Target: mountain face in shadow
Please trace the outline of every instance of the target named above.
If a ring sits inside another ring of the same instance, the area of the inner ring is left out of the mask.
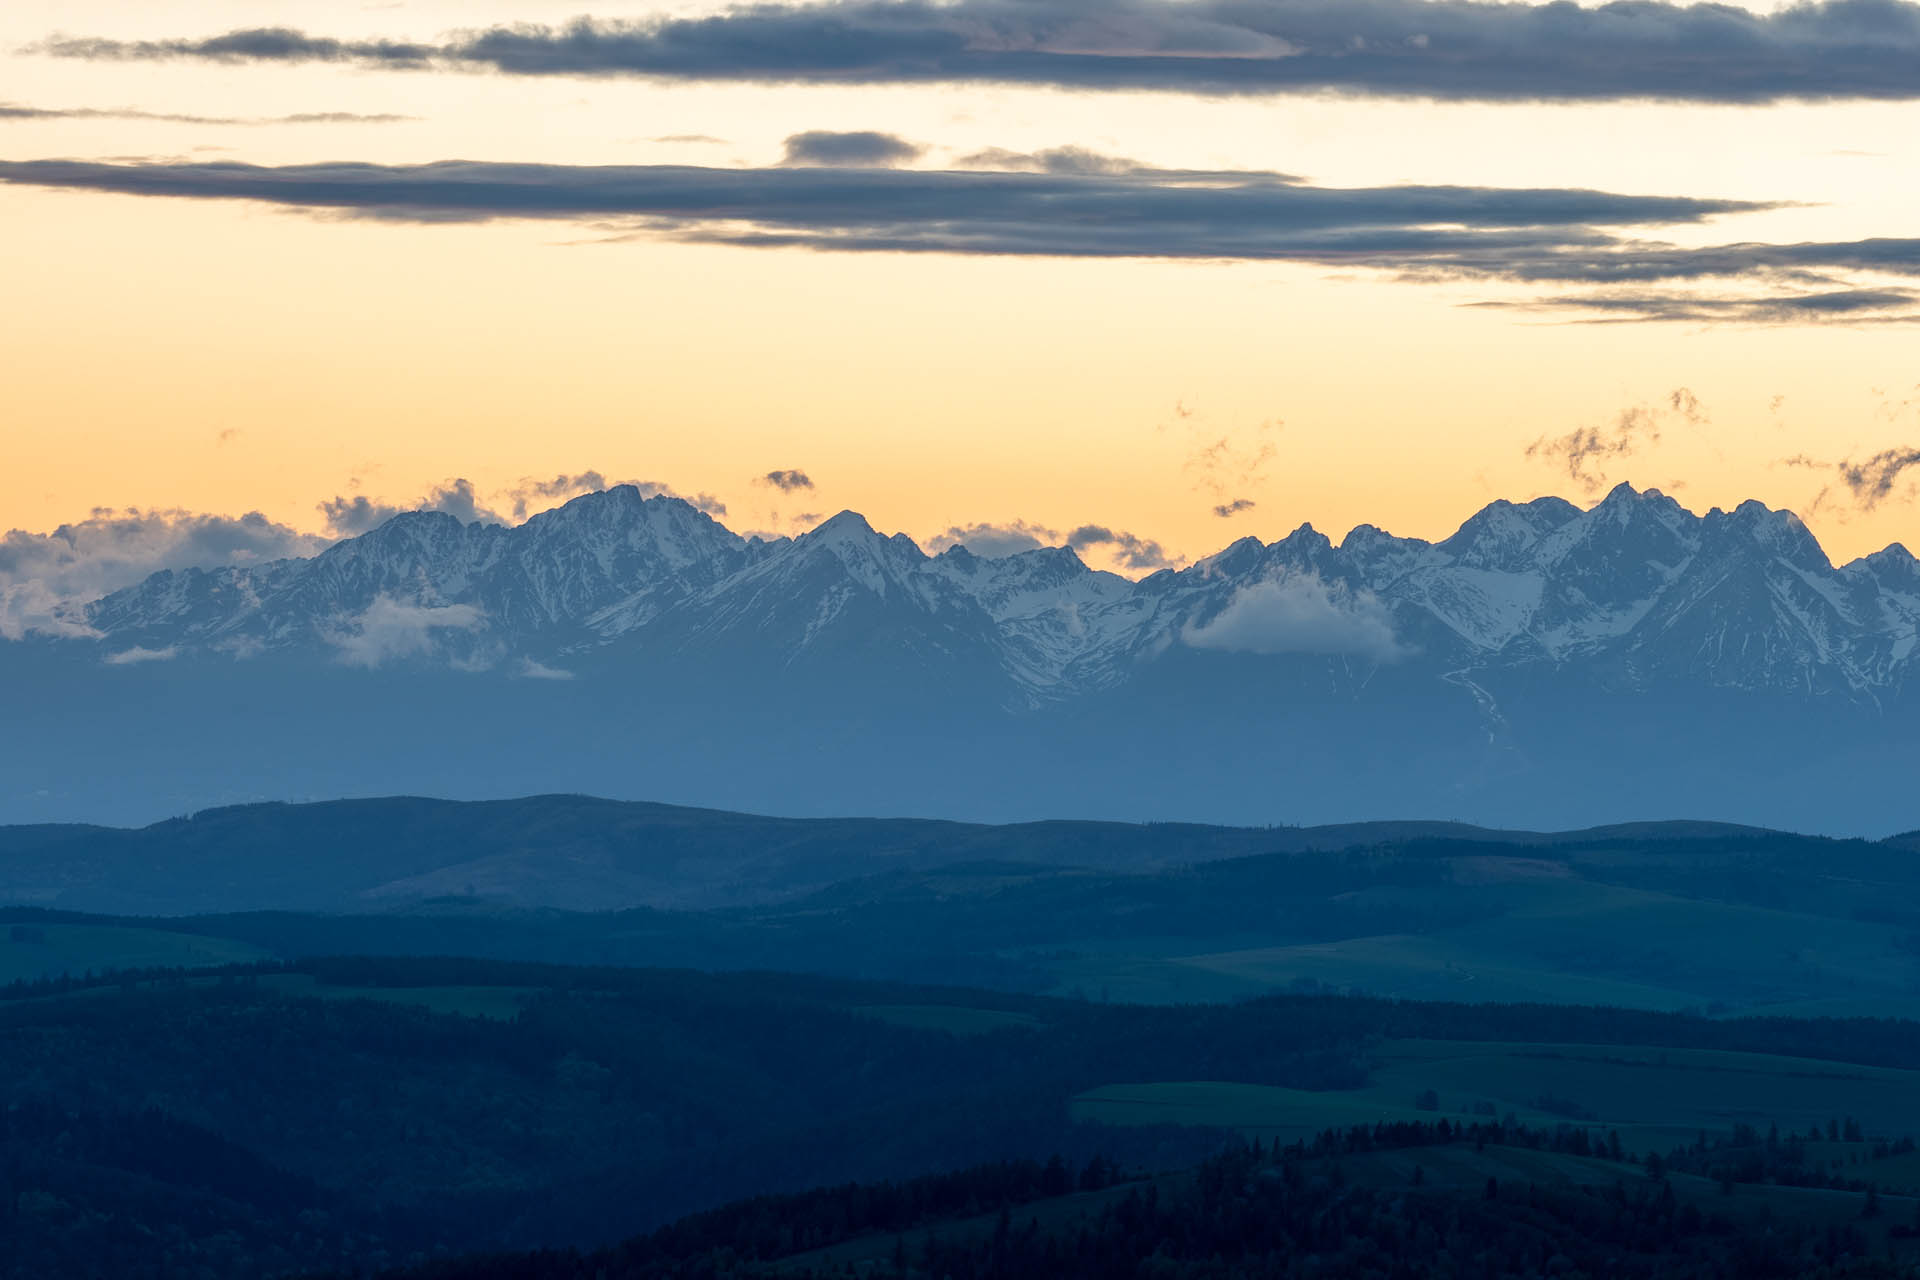
[[[1910,694],[1920,613],[1920,565],[1900,546],[1836,567],[1796,517],[1752,503],[1695,516],[1661,493],[1620,486],[1589,511],[1557,499],[1492,504],[1437,544],[1360,526],[1337,545],[1307,525],[1270,545],[1250,537],[1188,567],[1129,581],[1052,547],[989,560],[958,546],[934,557],[846,511],[796,539],[743,539],[684,501],[622,487],[582,497],[511,528],[411,512],[309,559],[159,574],[87,606],[94,638],[0,643],[10,731],[0,754],[0,819],[138,821],[238,800],[422,791],[465,798],[564,789],[800,814],[871,812],[1002,820],[1049,815],[1313,823],[1393,814],[1558,827],[1663,813],[1873,835],[1915,824],[1903,793],[1920,755]]]

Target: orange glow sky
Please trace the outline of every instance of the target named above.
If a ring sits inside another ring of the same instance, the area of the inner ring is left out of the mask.
[[[0,346],[6,353],[0,528],[46,529],[100,506],[246,512],[318,531],[318,501],[350,492],[403,503],[458,475],[493,493],[524,477],[587,469],[719,496],[735,529],[785,532],[846,506],[922,539],[967,522],[1106,523],[1198,557],[1248,533],[1272,540],[1306,520],[1337,537],[1359,522],[1439,538],[1488,500],[1558,493],[1586,503],[1614,481],[1663,488],[1697,511],[1754,497],[1801,512],[1837,561],[1920,535],[1909,487],[1868,511],[1823,492],[1832,477],[1784,459],[1852,460],[1920,438],[1920,332],[1911,325],[1586,324],[1466,305],[1516,296],[1507,286],[1421,283],[1283,264],[839,254],[622,239],[554,221],[422,226],[346,220],[251,205],[0,186]],[[1330,185],[1458,183],[1794,201],[1798,206],[1672,231],[1681,243],[1912,235],[1920,152],[1912,105],[1453,105],[1298,97],[1242,99],[977,87],[775,88],[170,62],[76,62],[25,48],[57,31],[125,37],[208,34],[266,20],[344,35],[433,36],[451,27],[571,16],[551,0],[350,7],[312,2],[17,0],[0,9],[0,96],[15,104],[230,116],[342,111],[417,116],[398,124],[227,126],[106,118],[0,121],[0,159],[190,157],[257,162],[490,160],[767,166],[797,129],[885,129],[926,145],[928,167],[982,148],[1078,145],[1171,167],[1285,170]],[[1660,414],[1660,438],[1577,475],[1527,446],[1643,408]],[[818,487],[791,498],[753,480],[772,468],[803,468]],[[1693,418],[1660,409],[1679,387],[1698,397]],[[611,3],[595,14],[633,17],[658,6]],[[1256,505],[1224,520],[1212,508],[1235,498]],[[650,141],[687,133],[720,142]]]

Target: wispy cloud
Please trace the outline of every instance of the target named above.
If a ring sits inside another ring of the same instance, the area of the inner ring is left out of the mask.
[[[1558,436],[1542,436],[1525,448],[1526,457],[1564,464],[1569,478],[1591,495],[1606,487],[1610,462],[1630,457],[1659,444],[1666,426],[1674,421],[1700,428],[1709,420],[1705,407],[1689,388],[1674,388],[1657,403],[1628,406],[1605,425],[1584,425]]]
[[[0,102],[0,123],[13,122],[98,119],[155,122],[210,126],[232,126],[390,124],[415,121],[418,117],[396,114],[366,114],[340,111],[300,113],[273,116],[219,116],[153,111],[129,107],[107,108],[45,108]]]
[[[1885,449],[1861,459],[1821,460],[1802,454],[1782,460],[1786,466],[1830,473],[1834,480],[1820,490],[1808,508],[1811,512],[1834,506],[1837,499],[1843,499],[1856,510],[1871,511],[1890,499],[1912,497],[1912,487],[1902,483],[1907,474],[1920,466],[1920,447],[1897,446]]]
[[[342,40],[280,27],[156,40],[56,36],[36,47],[43,53],[85,59],[201,59],[227,62],[344,63],[398,70],[461,68],[520,75],[625,76],[688,80],[842,84],[970,82],[1230,95],[1310,92],[1470,101],[1580,101],[1640,99],[1752,104],[1782,100],[1910,100],[1920,96],[1920,6],[1905,0],[1809,0],[1763,14],[1730,4],[1678,4],[1649,0],[1601,5],[1494,3],[1481,0],[955,0],[832,0],[810,4],[755,4],[704,16],[501,26],[436,41]]]
[[[796,469],[775,469],[755,479],[755,483],[789,493],[815,489],[815,483],[806,472]]]

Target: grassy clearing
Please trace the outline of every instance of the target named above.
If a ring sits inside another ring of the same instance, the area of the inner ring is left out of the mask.
[[[1314,1092],[1226,1082],[1160,1082],[1107,1086],[1077,1096],[1075,1116],[1097,1123],[1204,1125],[1290,1141],[1329,1128],[1407,1119],[1514,1117],[1533,1126],[1569,1122],[1617,1132],[1630,1150],[1666,1150],[1704,1131],[1725,1132],[1742,1123],[1802,1133],[1838,1117],[1857,1117],[1870,1135],[1920,1134],[1920,1073],[1755,1054],[1608,1046],[1414,1041],[1383,1043],[1375,1059],[1372,1085],[1354,1091]],[[1415,1100],[1430,1091],[1437,1097],[1439,1112],[1416,1109]],[[1911,1185],[1920,1186],[1920,1160],[1914,1161]]]
[[[203,968],[268,959],[268,953],[251,945],[226,939],[136,927],[35,923],[0,925],[0,983],[141,968]]]
[[[436,1013],[509,1021],[517,1016],[528,999],[539,992],[537,988],[477,986],[403,987],[347,986],[324,983],[307,974],[276,974],[259,977],[258,985],[293,997],[347,1000],[364,1000],[422,1007]]]
[[[1125,945],[1061,940],[1052,993],[1153,1003],[1236,999],[1310,983],[1338,990],[1417,1000],[1602,1004],[1660,1010],[1730,1010],[1800,1016],[1920,1016],[1915,963],[1894,926],[1683,897],[1553,875],[1495,880],[1475,879],[1467,867],[1467,880],[1432,887],[1371,889],[1341,896],[1342,907],[1432,908],[1437,916],[1470,911],[1472,922],[1430,932],[1378,934],[1310,944],[1260,945],[1245,938],[1129,940]]]
[[[905,1232],[878,1233],[784,1258],[770,1269],[781,1273],[848,1270],[857,1275],[871,1274],[890,1266],[901,1245],[912,1258],[929,1234],[944,1241],[986,1238],[998,1228],[998,1212],[919,1226]],[[1164,1191],[1189,1178],[1183,1172],[1135,1182],[1127,1182],[1096,1191],[1077,1193],[1014,1207],[1009,1214],[1010,1223],[1018,1229],[1034,1222],[1044,1234],[1069,1230],[1132,1193],[1154,1185]]]
[[[1432,1121],[1438,1117],[1406,1105],[1396,1106],[1354,1093],[1311,1092],[1278,1087],[1221,1082],[1197,1081],[1104,1086],[1075,1096],[1071,1105],[1076,1121],[1124,1125],[1183,1125],[1229,1129],[1265,1139],[1278,1136],[1284,1143],[1310,1137],[1327,1129],[1396,1120]]]
[[[961,1036],[981,1035],[1004,1029],[1041,1026],[1039,1019],[1024,1013],[973,1007],[938,1005],[872,1005],[854,1007],[853,1013],[910,1029],[940,1031]]]

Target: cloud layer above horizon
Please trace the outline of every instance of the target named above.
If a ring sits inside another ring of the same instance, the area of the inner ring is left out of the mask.
[[[1160,170],[1075,153],[1075,163],[1035,168],[940,170],[890,167],[910,151],[888,148],[884,135],[835,135],[799,134],[806,148],[834,150],[823,138],[856,138],[858,164],[726,168],[683,165],[568,165],[452,161],[407,165],[343,163],[280,166],[190,161],[0,161],[0,183],[141,196],[249,201],[369,219],[423,224],[528,219],[580,222],[601,240],[652,238],[741,247],[969,255],[1289,262],[1339,269],[1364,268],[1417,280],[1459,280],[1610,289],[1604,293],[1554,293],[1498,306],[1590,311],[1607,320],[1824,318],[1848,323],[1892,318],[1920,303],[1910,290],[1853,284],[1842,272],[1920,276],[1920,238],[1688,247],[1621,234],[1779,208],[1776,202],[1567,189],[1408,185],[1354,188],[1320,187],[1281,172]],[[1773,292],[1719,297],[1646,290],[1649,283],[1705,280],[1765,282]]]
[[[216,35],[127,40],[104,36],[55,36],[36,50],[64,58],[346,64],[395,70],[466,69],[526,76],[630,76],[672,80],[856,85],[962,82],[1219,95],[1309,92],[1469,101],[1599,101],[1637,99],[1750,104],[1789,100],[1910,100],[1920,96],[1920,6],[1903,0],[1811,0],[1764,14],[1725,4],[1624,0],[1592,7],[1454,0],[1030,0],[834,0],[817,4],[757,4],[705,16],[499,25],[432,40],[338,38],[285,27],[244,28]]]

